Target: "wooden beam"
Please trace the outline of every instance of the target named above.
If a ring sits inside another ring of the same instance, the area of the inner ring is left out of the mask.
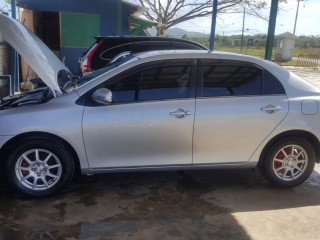
[[[21,65],[21,80],[22,82],[20,88],[21,86],[21,91],[33,89],[34,87],[29,80],[34,79],[38,77],[31,67],[27,64],[23,58],[21,58],[20,67]],[[30,31],[35,32],[34,12],[32,10],[26,9],[21,8],[19,11],[19,15],[21,23],[30,30]]]

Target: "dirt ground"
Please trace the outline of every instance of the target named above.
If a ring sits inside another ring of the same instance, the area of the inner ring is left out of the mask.
[[[265,179],[258,172],[247,169],[224,170],[188,171],[109,174],[90,177],[84,176],[76,180],[60,194],[51,198],[34,200],[22,198],[16,194],[1,180],[0,187],[0,240],[31,240],[36,239],[51,240],[62,239],[66,240],[85,239],[93,240],[104,239],[116,240],[121,239],[135,240],[142,239],[150,240],[183,239],[189,240],[236,239],[268,239],[320,239],[320,165],[317,165],[311,177],[301,186],[291,189],[279,189],[271,187]],[[319,71],[314,71],[310,79],[320,86]]]

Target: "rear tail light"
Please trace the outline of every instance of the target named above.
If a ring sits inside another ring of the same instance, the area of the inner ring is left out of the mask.
[[[91,48],[86,54],[83,58],[82,62],[81,63],[81,68],[82,74],[89,72],[92,72],[92,58],[97,50],[101,45],[103,42],[103,40],[98,41],[100,42],[94,44]]]
[[[88,63],[87,58],[83,58],[81,62],[81,70],[82,74],[93,71],[91,70],[91,66],[88,66],[87,63],[87,61]]]

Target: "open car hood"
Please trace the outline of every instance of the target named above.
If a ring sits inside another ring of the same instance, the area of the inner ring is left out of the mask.
[[[26,28],[20,23],[18,21],[4,15],[0,13],[0,40],[8,42],[24,59],[28,65],[32,68],[41,79],[52,91],[55,97],[57,93],[61,93],[58,83],[58,73],[63,70],[69,72],[69,70],[48,47],[33,33]]]

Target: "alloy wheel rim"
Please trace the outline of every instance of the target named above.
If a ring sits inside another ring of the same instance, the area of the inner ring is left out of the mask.
[[[275,156],[273,160],[273,170],[276,176],[280,179],[287,182],[296,180],[297,179],[306,171],[308,163],[308,155],[305,149],[302,147],[298,145],[289,145],[282,147],[275,155]]]
[[[50,151],[42,149],[32,149],[20,155],[16,163],[15,168],[15,173],[18,180],[23,186],[31,190],[37,191],[46,190],[51,188],[58,182],[61,177],[62,171],[62,166],[60,161],[58,157]]]

